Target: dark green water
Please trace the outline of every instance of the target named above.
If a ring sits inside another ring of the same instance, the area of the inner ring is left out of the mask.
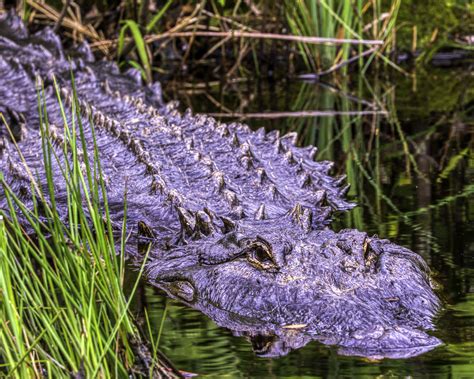
[[[352,186],[349,195],[360,205],[349,213],[341,215],[335,224],[337,228],[351,227],[389,238],[421,254],[429,264],[440,287],[439,293],[444,302],[444,309],[437,321],[437,330],[433,333],[444,341],[444,345],[424,355],[404,360],[369,361],[363,358],[339,356],[334,349],[314,342],[279,359],[258,358],[254,354],[250,343],[241,337],[234,337],[230,331],[220,328],[200,313],[165,298],[152,288],[144,286],[138,294],[135,306],[137,310],[147,309],[155,336],[162,325],[160,347],[179,369],[205,376],[222,377],[354,377],[384,377],[474,378],[474,92],[471,72],[466,67],[457,69],[431,69],[409,77],[400,75],[382,80],[365,80],[347,83],[342,79],[330,85],[299,81],[219,83],[165,83],[165,92],[169,99],[180,99],[183,108],[190,107],[196,112],[248,114],[246,121],[251,127],[299,131],[301,145],[313,144],[319,148],[319,158],[336,161],[335,174],[346,173]],[[386,114],[358,115],[353,112],[383,110]],[[302,112],[325,111],[317,117]],[[346,112],[336,116],[331,112]]]

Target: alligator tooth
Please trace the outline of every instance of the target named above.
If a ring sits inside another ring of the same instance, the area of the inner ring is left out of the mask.
[[[230,135],[229,129],[228,128],[225,124],[221,124],[217,129],[221,137],[226,137]]]
[[[347,177],[347,175],[343,174],[345,175],[342,175],[335,179],[335,182],[334,182],[337,187],[339,187],[346,181]]]
[[[184,111],[183,118],[186,120],[191,120],[193,116],[193,113],[191,108],[186,108],[185,113]]]
[[[333,211],[331,207],[329,206],[327,207],[323,207],[319,210],[317,214],[316,221],[318,223],[322,223],[329,220],[331,215]]]
[[[180,141],[184,141],[184,135],[182,130],[181,128],[177,130],[175,135],[177,140]]]
[[[319,190],[314,192],[314,199],[315,205],[320,206],[326,206],[327,204],[326,195],[327,197],[326,191],[324,190]]]
[[[312,183],[312,178],[310,174],[306,173],[304,176],[304,178],[301,185],[302,188],[308,188],[312,186],[313,182]]]
[[[296,203],[294,207],[290,210],[290,215],[293,217],[298,217],[298,218],[302,216],[304,210],[301,204],[300,203]]]
[[[290,150],[289,150],[285,153],[284,157],[287,162],[291,165],[296,164],[296,160],[295,159],[292,151]]]
[[[143,104],[143,99],[139,97],[135,98],[133,98],[132,101],[134,106],[140,109]]]
[[[113,125],[113,120],[111,118],[107,117],[106,120],[104,127],[108,132],[112,131]]]
[[[268,133],[267,134],[266,136],[269,141],[274,142],[279,141],[280,133],[280,131],[278,130],[273,130]]]
[[[91,66],[87,66],[86,65],[85,70],[90,75],[92,80],[90,81],[95,81],[96,79],[96,75],[94,71]]]
[[[73,96],[71,94],[67,94],[69,95],[64,98],[64,103],[65,101],[66,106],[71,107],[73,106],[74,102]]]
[[[228,202],[231,207],[235,207],[236,206],[239,204],[238,199],[236,193],[230,190],[227,189],[223,191],[224,195],[224,196]]]
[[[91,104],[85,104],[83,108],[82,107],[83,111],[82,113],[84,117],[89,118],[90,118],[92,113],[92,109],[90,105]]]
[[[310,209],[304,208],[301,204],[297,203],[288,213],[288,214],[292,221],[301,227],[306,231],[308,232],[311,228],[313,215]]]
[[[221,192],[225,187],[225,182],[224,175],[223,173],[219,171],[215,171],[212,175],[213,178],[218,190],[218,192]]]
[[[216,215],[212,210],[207,207],[206,207],[203,209],[204,211],[211,219],[213,221],[215,220],[217,216]]]
[[[240,142],[238,137],[236,133],[235,132],[232,136],[232,140],[231,142],[232,146],[237,147],[241,146],[240,145]]]
[[[248,125],[241,123],[236,123],[236,129],[244,134],[249,134],[251,131],[250,127]]]
[[[223,216],[219,218],[222,220],[223,224],[222,232],[224,233],[228,233],[234,231],[236,227],[236,223],[232,220],[226,217],[223,217]]]
[[[98,125],[99,121],[99,113],[94,111],[96,110],[93,108],[91,108],[92,112],[92,120],[95,125]]]
[[[216,118],[214,118],[210,116],[208,116],[207,119],[207,125],[209,128],[216,129],[217,125],[217,123],[215,119]]]
[[[69,97],[69,92],[67,88],[63,87],[60,90],[60,94],[63,99],[67,99],[65,98]]]
[[[246,216],[242,207],[240,206],[236,206],[232,211],[232,215],[237,219],[242,219],[246,217]]]
[[[159,191],[162,195],[163,193],[165,188],[165,184],[162,180],[161,178],[158,178],[155,176],[154,175],[150,186],[150,194],[153,195],[157,193]]]
[[[318,150],[316,147],[312,146],[307,146],[309,147],[303,148],[304,153],[307,160],[314,161],[316,155]]]
[[[144,163],[145,164],[150,161],[150,153],[148,151],[144,150],[141,155],[139,155],[138,154],[137,159],[140,163]]]
[[[348,184],[342,188],[339,192],[339,194],[341,197],[346,196],[350,189],[351,184]]]
[[[24,170],[9,157],[8,158],[8,167],[11,174],[15,179],[23,181],[29,181],[29,179],[30,179],[28,175],[23,172],[26,170]]]
[[[138,235],[140,235],[149,238],[155,238],[155,234],[151,228],[151,227],[146,224],[146,223],[142,221],[138,221]]]
[[[302,163],[303,162],[300,162],[297,167],[296,172],[299,175],[305,174],[306,172],[306,171]]]
[[[130,142],[130,147],[133,152],[135,155],[139,155],[139,154],[142,150],[141,142],[136,138],[132,138]],[[107,124],[108,126],[108,123]]]
[[[155,110],[153,106],[149,105],[147,109],[145,110],[145,114],[146,113],[151,117],[155,116]]]
[[[285,150],[280,140],[281,139],[276,139],[274,143],[275,150],[277,154],[284,152]]]
[[[97,115],[96,120],[98,121],[94,122],[98,125],[97,126],[101,127],[105,125],[105,119],[106,121],[105,115],[101,112],[99,111],[95,114]]]
[[[266,204],[262,203],[257,210],[255,214],[255,220],[263,220],[267,219],[267,217],[265,209],[265,205]]]
[[[179,105],[179,102],[174,100],[169,102],[165,105],[166,110],[170,115],[175,111],[176,111]]]
[[[43,88],[44,83],[43,80],[39,74],[36,74],[35,77],[35,86],[38,90],[39,89]]]
[[[157,165],[152,163],[148,163],[146,166],[146,173],[150,175],[158,175],[160,171]]]
[[[293,146],[296,144],[297,140],[297,136],[298,136],[296,132],[290,132],[288,133],[279,139],[285,144],[283,145],[288,145],[288,144]]]
[[[325,174],[328,174],[330,170],[334,167],[334,162],[330,161],[320,161],[319,163],[318,161],[319,169],[320,171]]]
[[[210,157],[208,156],[202,156],[201,159],[202,164],[204,164],[207,168],[208,169],[210,174],[211,174],[215,171],[215,167],[214,163]]]
[[[112,133],[116,136],[119,136],[121,127],[119,122],[115,120],[113,120],[110,129]]]
[[[276,186],[272,183],[271,183],[268,188],[268,193],[271,200],[275,200],[281,196],[281,195]]]
[[[183,233],[184,231],[186,235],[191,235],[195,229],[196,225],[196,219],[192,213],[186,209],[181,207],[176,207],[176,208]]]
[[[1,158],[3,154],[3,150],[5,149],[6,144],[4,138],[5,137],[0,136],[0,158]]]
[[[212,234],[215,230],[211,217],[206,213],[203,211],[198,211],[195,216],[196,218],[196,223],[195,232],[202,233],[203,235],[208,236]]]
[[[167,197],[167,201],[177,205],[182,204],[183,202],[182,198],[179,192],[173,189],[171,190],[170,190]]]
[[[29,132],[23,120],[20,124],[20,131],[18,140],[21,141],[26,140],[28,136]],[[20,114],[20,116],[24,121],[24,118],[22,114]]]
[[[264,127],[260,127],[255,133],[256,137],[261,140],[265,138],[266,132]]]
[[[105,79],[103,83],[103,88],[106,93],[110,95],[111,93],[112,95],[112,92],[108,79]]]
[[[243,142],[240,147],[240,150],[243,155],[248,155],[249,157],[252,153],[251,154],[250,144],[247,142]]]
[[[268,179],[268,176],[264,168],[260,167],[256,169],[258,178],[258,183],[261,185],[265,183]]]
[[[128,145],[130,144],[131,135],[130,132],[126,131],[121,131],[119,139],[125,144]]]
[[[240,161],[243,166],[246,170],[250,170],[253,166],[253,161],[251,157],[247,156],[242,156],[240,159]]]
[[[201,127],[205,125],[207,121],[208,117],[207,115],[203,114],[197,114],[195,118],[195,122],[196,126]]]

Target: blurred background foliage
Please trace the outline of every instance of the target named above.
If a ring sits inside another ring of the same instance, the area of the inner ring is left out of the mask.
[[[285,76],[311,72],[320,74],[339,69],[345,72],[348,63],[355,63],[360,70],[366,70],[375,57],[386,65],[395,66],[406,54],[425,63],[430,61],[435,53],[445,49],[457,49],[472,50],[474,17],[472,2],[467,0],[350,0],[346,1],[324,0],[288,0],[282,1],[260,0],[202,0],[198,1],[172,0],[155,1],[141,0],[21,0],[14,2],[2,2],[5,9],[16,7],[33,28],[52,23],[66,36],[75,41],[89,39],[95,51],[141,70],[144,78],[151,81],[152,72],[157,77],[209,70],[217,75],[236,76],[246,74],[269,76]],[[307,40],[306,37],[348,39],[352,42],[330,44]],[[284,40],[290,34],[292,41]]]

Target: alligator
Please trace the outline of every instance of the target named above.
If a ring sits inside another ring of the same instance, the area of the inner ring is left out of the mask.
[[[146,279],[169,296],[204,313],[218,324],[251,341],[256,354],[269,357],[281,356],[314,340],[337,347],[340,354],[377,358],[403,358],[423,353],[441,344],[439,339],[429,334],[441,306],[427,265],[421,256],[404,247],[354,229],[335,231],[330,228],[334,213],[348,210],[354,206],[346,198],[345,177],[331,177],[332,162],[315,160],[316,147],[298,147],[296,133],[280,136],[278,131],[252,130],[244,124],[219,122],[209,116],[178,111],[176,102],[164,103],[159,82],[145,85],[136,69],[121,73],[116,63],[95,59],[87,42],[66,51],[59,37],[49,27],[31,35],[17,16],[8,13],[0,18],[0,110],[13,132],[8,134],[3,124],[0,147],[0,164],[5,182],[31,207],[33,174],[41,184],[46,180],[40,147],[37,84],[41,83],[50,125],[47,134],[59,159],[51,165],[59,172],[59,165],[71,158],[62,149],[67,138],[56,89],[60,89],[67,120],[71,120],[75,106],[81,113],[87,149],[97,146],[112,220],[119,229],[124,216],[124,193],[127,198],[126,232],[130,234],[130,249],[140,252],[140,246],[148,246],[150,255],[146,268]],[[54,184],[59,208],[64,205],[66,183],[59,173]],[[5,206],[5,195],[0,192],[0,205]],[[77,150],[76,157],[83,160],[84,152]],[[15,143],[23,153],[24,161],[18,154]],[[62,211],[66,221],[67,208]]]

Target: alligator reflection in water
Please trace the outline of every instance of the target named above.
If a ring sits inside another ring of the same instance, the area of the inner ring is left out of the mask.
[[[58,37],[46,30],[30,38],[17,18],[3,19],[2,58],[0,62],[1,77],[0,108],[22,131],[19,143],[28,163],[41,181],[45,180],[44,168],[36,157],[42,143],[34,135],[38,130],[35,83],[37,74],[45,80],[45,96],[50,124],[49,134],[59,159],[52,167],[59,173],[59,164],[70,158],[64,155],[63,143],[66,137],[57,126],[63,122],[49,76],[55,73],[70,112],[73,103],[69,70],[74,72],[80,112],[91,120],[84,120],[84,137],[88,146],[93,147],[92,119],[97,132],[97,146],[107,187],[112,221],[118,226],[122,220],[123,194],[127,188],[128,228],[139,230],[132,239],[136,241],[153,240],[147,271],[148,280],[175,298],[205,313],[219,324],[249,336],[262,355],[281,355],[314,339],[329,345],[339,346],[343,354],[377,357],[409,357],[438,346],[441,341],[425,332],[434,328],[432,320],[439,308],[439,301],[431,287],[429,269],[421,256],[391,242],[351,229],[334,232],[328,228],[332,213],[352,208],[345,198],[344,178],[330,177],[331,162],[313,160],[316,149],[295,147],[296,133],[280,137],[278,132],[253,131],[241,124],[225,125],[205,116],[181,115],[171,106],[161,103],[159,86],[144,87],[134,75],[121,75],[114,63],[94,62],[86,45],[74,53],[71,61],[66,60]],[[22,174],[22,161],[10,142],[5,139],[1,163],[7,182],[31,202],[29,178]],[[60,199],[66,199],[64,177],[55,182]],[[67,220],[65,204],[58,200],[58,206]]]

